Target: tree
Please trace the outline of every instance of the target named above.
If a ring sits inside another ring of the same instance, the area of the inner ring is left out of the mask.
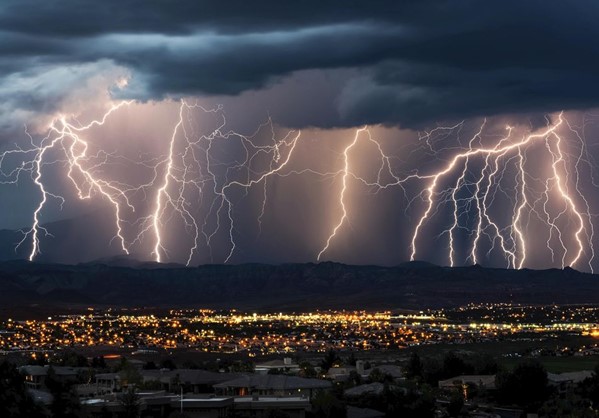
[[[53,417],[58,418],[74,418],[82,416],[81,406],[79,401],[79,397],[75,391],[72,383],[62,381],[56,374],[54,367],[50,366],[45,380],[45,384],[53,398],[50,407],[50,411]]]
[[[312,401],[312,407],[314,418],[346,418],[347,414],[346,405],[329,392],[325,391],[321,391],[315,395]]]
[[[497,373],[499,369],[497,362],[492,356],[487,354],[478,357],[474,363],[475,374],[486,375],[492,375]]]
[[[370,408],[376,410],[385,412],[386,417],[391,418],[431,418],[435,416],[435,398],[429,385],[424,384],[420,391],[413,387],[401,387],[385,384],[382,393],[378,394],[367,393],[355,398],[348,399],[352,406],[363,408]]]
[[[177,367],[173,360],[169,358],[167,358],[162,360],[160,365],[161,369],[167,369],[172,370],[177,369]]]
[[[66,351],[58,358],[55,364],[62,366],[69,367],[89,367],[89,363],[86,357],[73,351]]]
[[[439,360],[435,358],[428,358],[423,364],[423,380],[430,385],[435,386],[438,384],[438,381],[444,378],[443,367]]]
[[[122,406],[124,410],[124,418],[138,418],[140,414],[141,407],[140,399],[133,387],[129,387],[119,398],[119,402]]]
[[[415,418],[433,418],[435,415],[435,399],[429,386],[424,384],[420,391],[414,389],[404,390],[399,388],[391,389],[387,389],[385,395],[387,408],[386,417]]]
[[[147,361],[145,365],[143,367],[144,370],[154,370],[158,369],[158,368],[154,361]]]
[[[103,356],[98,356],[100,357],[95,357],[92,359],[91,366],[94,369],[107,369],[108,367]]]
[[[448,414],[452,417],[458,417],[464,405],[464,398],[462,393],[458,389],[452,393],[447,410]]]
[[[346,364],[353,366],[356,366],[357,359],[355,356],[354,352],[352,351],[349,356],[348,356],[346,360]]]
[[[564,417],[587,418],[597,418],[599,413],[591,408],[591,401],[587,399],[582,398],[571,391],[569,391],[562,395],[552,397],[542,405],[539,411],[539,415],[545,417]]]
[[[360,375],[355,371],[352,370],[349,374],[349,378],[348,381],[351,385],[356,386],[361,385],[362,383],[362,379]]]
[[[135,366],[128,361],[123,357],[120,364],[117,369],[118,369],[121,381],[122,386],[137,385],[141,383],[143,379],[140,373]]]
[[[599,410],[599,364],[597,364],[591,377],[588,378],[581,382],[579,386],[579,391],[582,397],[591,401],[594,408]]]
[[[253,362],[249,361],[238,361],[234,363],[233,363],[231,367],[231,371],[234,372],[248,372],[253,373],[255,369],[255,365]]]
[[[299,363],[300,371],[300,375],[307,378],[313,378],[317,376],[317,373],[315,369],[312,365],[312,364],[306,361]]]
[[[321,367],[322,371],[326,373],[332,366],[340,360],[339,356],[338,356],[337,352],[332,349],[329,349],[326,353],[324,358],[322,359],[321,363]]]
[[[543,366],[537,361],[529,360],[517,365],[512,372],[501,372],[496,375],[496,384],[498,401],[508,404],[515,404],[528,409],[535,409],[547,399],[550,392],[548,384],[547,373]]]
[[[169,384],[169,388],[170,392],[174,393],[178,393],[182,390],[183,386],[179,373],[176,374],[176,375],[170,378]]]
[[[423,378],[423,372],[424,366],[419,355],[415,351],[411,355],[409,360],[406,366],[405,372],[407,379]]]
[[[7,418],[18,418],[22,417],[33,418],[40,418],[44,416],[42,407],[38,405],[28,393],[24,377],[13,364],[3,361],[0,365],[0,417]]]
[[[471,374],[473,371],[473,367],[467,364],[462,358],[457,356],[454,352],[450,352],[445,355],[443,362],[443,366],[442,373],[444,378],[449,378],[461,375],[467,374]]]

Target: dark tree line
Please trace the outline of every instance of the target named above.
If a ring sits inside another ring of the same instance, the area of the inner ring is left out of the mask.
[[[461,375],[469,375],[473,374],[488,375],[496,374],[499,369],[496,361],[491,356],[477,356],[466,359],[453,352],[448,352],[442,359],[436,358],[431,358],[423,359],[416,353],[412,353],[405,367],[405,373],[407,378],[426,383],[432,386],[436,386],[438,381],[447,379]]]

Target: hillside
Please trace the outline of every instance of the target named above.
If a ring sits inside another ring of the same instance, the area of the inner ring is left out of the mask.
[[[53,309],[80,306],[157,307],[191,307],[230,308],[260,310],[300,310],[337,308],[360,309],[417,309],[460,305],[472,302],[558,303],[599,303],[599,277],[570,269],[522,270],[489,269],[476,266],[455,268],[440,267],[421,262],[407,263],[394,267],[354,266],[335,263],[267,265],[259,264],[229,265],[205,265],[193,268],[171,267],[167,268],[154,264],[139,264],[134,268],[96,263],[74,266],[13,261],[0,263],[0,305],[4,311],[19,309]]]

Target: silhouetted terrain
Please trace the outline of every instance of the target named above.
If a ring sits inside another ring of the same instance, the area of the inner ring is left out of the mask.
[[[74,264],[104,257],[109,257],[121,252],[118,241],[114,239],[114,228],[104,226],[110,221],[98,211],[63,220],[43,224],[43,227],[52,235],[46,237],[44,233],[40,233],[41,251],[35,258],[40,262],[52,262]],[[17,230],[5,230],[0,230],[0,261],[19,260],[27,259],[31,250],[31,235],[26,239],[20,247],[16,248],[17,244],[24,238],[23,233]]]
[[[446,268],[420,262],[406,263],[395,267],[353,266],[334,263],[269,265],[255,264],[233,265],[206,265],[193,268],[168,268],[152,263],[138,263],[135,268],[103,264],[67,265],[30,263],[22,261],[0,262],[0,305],[5,312],[17,309],[49,309],[82,306],[154,307],[189,307],[232,308],[258,310],[298,310],[337,308],[366,309],[414,309],[461,305],[472,302],[511,302],[536,304],[553,303],[599,303],[599,277],[569,269],[519,270],[490,269],[479,267]]]

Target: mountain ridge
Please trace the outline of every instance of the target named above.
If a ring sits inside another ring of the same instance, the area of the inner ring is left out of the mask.
[[[218,309],[267,310],[363,309],[370,310],[417,309],[459,306],[469,303],[485,303],[506,302],[528,304],[599,303],[599,276],[570,269],[512,270],[475,266],[450,268],[419,262],[404,263],[391,267],[348,265],[333,262],[272,265],[268,264],[204,265],[194,267],[164,266],[151,263],[142,268],[95,263],[74,265],[33,263],[22,261],[0,262],[0,306],[7,312],[14,308],[33,307],[58,310],[78,306],[105,307],[209,308]]]

